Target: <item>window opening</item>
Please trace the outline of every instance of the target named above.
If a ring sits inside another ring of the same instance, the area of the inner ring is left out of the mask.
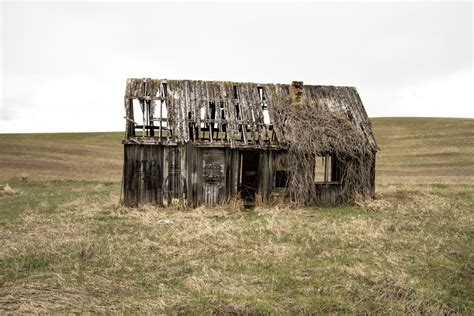
[[[237,86],[235,85],[234,84],[233,89],[234,99],[238,99],[238,97]]]
[[[209,107],[210,105],[210,114],[211,124],[212,128],[216,129],[217,128],[216,115],[216,106],[214,102],[210,102]]]
[[[289,171],[285,170],[277,170],[275,176],[275,187],[280,188],[284,188],[288,186],[289,175]]]
[[[220,108],[220,116],[221,120],[225,123],[222,123],[222,131],[225,132],[226,132],[226,125],[225,121],[226,122],[224,107],[224,103],[222,102],[221,101]]]
[[[201,125],[201,129],[204,129],[205,127],[205,123],[203,121],[205,118],[206,111],[204,106],[203,105],[200,109],[200,113]]]
[[[161,115],[162,127],[163,129],[167,129],[168,127],[168,117],[167,102],[165,101],[163,101],[161,105]]]
[[[264,91],[262,87],[258,87],[259,91],[260,101],[261,99],[262,104],[263,120],[265,125],[270,125],[270,118],[267,104]]]
[[[316,156],[315,159],[314,178],[316,183],[323,183],[336,182],[338,181],[337,170],[337,165],[334,160],[332,156],[328,155],[324,156]]]
[[[288,186],[288,182],[290,177],[290,172],[288,171],[289,167],[288,156],[287,154],[281,154],[276,157],[275,164],[275,168],[274,187],[277,188],[284,188]]]
[[[261,87],[257,87],[260,99],[262,101],[264,100],[263,93],[263,88]]]

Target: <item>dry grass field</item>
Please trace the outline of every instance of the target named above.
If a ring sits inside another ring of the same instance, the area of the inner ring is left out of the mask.
[[[474,119],[379,118],[373,119],[374,133],[381,149],[377,157],[377,198],[354,205],[325,208],[288,209],[283,206],[242,211],[229,207],[176,210],[148,207],[127,210],[119,205],[122,161],[121,133],[0,135],[0,185],[9,185],[0,190],[0,313],[129,313],[242,314],[371,313],[474,314]]]

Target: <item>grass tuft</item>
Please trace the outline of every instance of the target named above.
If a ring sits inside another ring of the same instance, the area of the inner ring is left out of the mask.
[[[4,196],[13,195],[21,194],[21,191],[16,190],[11,188],[8,184],[4,185],[0,185],[0,197]]]

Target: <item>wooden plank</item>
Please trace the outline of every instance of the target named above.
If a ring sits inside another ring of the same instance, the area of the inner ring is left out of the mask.
[[[248,110],[246,100],[246,88],[244,84],[240,85],[240,83],[237,87],[238,93],[238,103],[240,119],[239,121],[240,127],[242,131],[242,138],[244,142],[245,145],[248,145],[247,132],[248,114]]]
[[[166,101],[168,120],[167,126],[169,131],[170,131],[170,140],[174,142],[176,142],[176,129],[177,115],[175,112],[174,99],[173,95],[174,91],[174,85],[173,81],[169,80],[166,84]]]
[[[180,98],[179,107],[180,105],[181,116],[182,122],[181,120],[182,137],[181,141],[184,143],[189,141],[188,119],[188,98],[189,100],[188,93],[189,95],[188,88],[188,80],[183,80],[185,81],[181,81],[180,88],[180,92],[179,94]]]
[[[267,197],[267,202],[271,201],[270,200],[271,194],[274,188],[274,184],[275,166],[275,157],[279,152],[271,150],[269,150],[268,170],[268,178]]]
[[[256,84],[252,84],[250,88],[250,95],[252,102],[253,117],[252,119],[253,125],[252,123],[253,131],[253,137],[256,142],[260,143],[261,139],[260,134],[261,128],[262,128],[260,124],[261,110],[262,105],[261,104],[260,96],[258,91],[258,87]]]
[[[203,197],[203,186],[201,185],[203,180],[202,177],[202,158],[203,160],[202,153],[203,149],[199,148],[195,148],[196,156],[195,166],[196,168],[196,179],[195,184],[196,182],[197,200],[197,205],[199,205],[203,203],[204,202]]]
[[[196,99],[196,112],[195,110],[196,116],[196,123],[197,127],[196,138],[199,142],[200,138],[201,130],[201,112],[200,112],[203,102],[203,97],[204,85],[202,81],[198,81],[196,85],[196,89],[195,93]]]
[[[259,193],[261,194],[263,201],[267,202],[268,198],[269,178],[269,151],[265,150],[264,150],[260,152],[259,167],[259,180],[260,178],[259,185]]]
[[[188,127],[190,130],[188,133],[188,141],[194,141],[196,138],[196,113],[197,115],[196,106],[196,92],[195,94],[196,86],[196,82],[194,81],[189,81],[188,84],[187,100],[188,104],[188,111],[190,114],[190,120]]]
[[[134,114],[133,110],[132,101],[128,99],[125,99],[124,101],[127,120],[126,121],[126,133],[125,138],[131,137],[135,137],[135,126],[133,121],[134,119]]]
[[[207,126],[209,130],[209,139],[210,143],[213,143],[213,124],[210,123],[211,115],[210,104],[212,101],[215,105],[216,100],[214,87],[213,86],[213,82],[209,82],[207,86],[208,94],[208,102],[206,102],[205,106],[206,112],[205,119],[207,123]]]
[[[185,146],[186,165],[184,168],[186,176],[187,186],[187,190],[186,200],[187,204],[190,208],[194,206],[193,202],[194,198],[193,185],[193,171],[194,173],[193,166],[193,155],[194,147],[191,142],[187,142]]]

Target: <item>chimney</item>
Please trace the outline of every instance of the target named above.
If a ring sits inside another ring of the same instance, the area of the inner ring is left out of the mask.
[[[290,105],[292,109],[297,111],[302,108],[303,102],[303,82],[301,81],[293,81],[291,85],[289,87]]]

